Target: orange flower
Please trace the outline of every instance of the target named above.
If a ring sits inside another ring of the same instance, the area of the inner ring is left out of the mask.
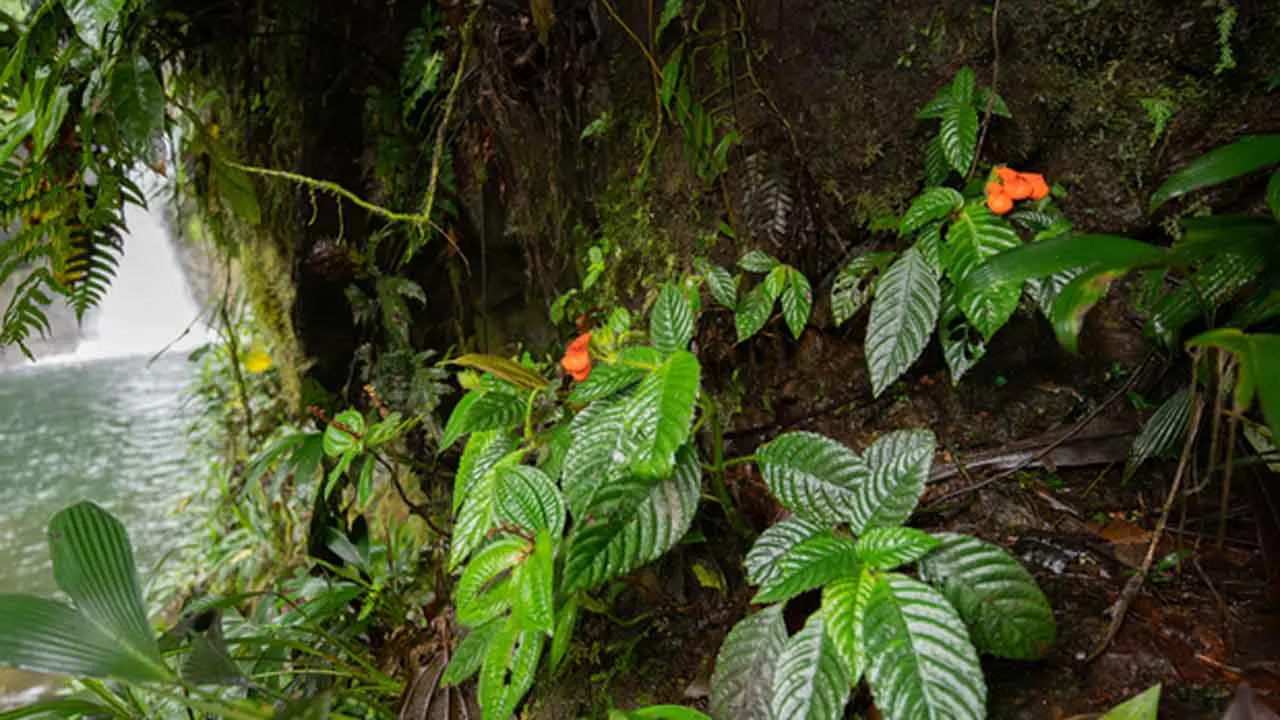
[[[580,335],[569,344],[561,361],[562,368],[577,382],[584,382],[589,375],[592,367],[589,351],[589,346],[592,333],[588,332]]]
[[[1031,184],[1021,175],[1018,176],[1009,181],[1004,182],[1007,193],[1011,200],[1022,200],[1031,196]]]
[[[987,205],[991,211],[998,215],[1003,215],[1009,212],[1013,206],[1013,201],[1008,194],[1002,192],[989,194],[987,200]]]
[[[1034,173],[1029,173],[1024,175],[1030,187],[1030,197],[1035,200],[1039,200],[1049,195],[1050,189],[1042,175]]]
[[[1042,175],[1035,173],[1022,173],[1005,166],[999,166],[994,169],[997,180],[986,183],[987,206],[997,214],[1003,215],[1011,210],[1014,201],[1026,199],[1039,200],[1049,195],[1049,188]]]

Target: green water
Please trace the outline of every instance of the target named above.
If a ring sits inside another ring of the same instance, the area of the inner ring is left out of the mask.
[[[146,356],[44,363],[0,372],[0,592],[55,593],[45,536],[47,522],[59,509],[82,500],[92,500],[118,516],[126,524],[143,573],[168,550],[187,540],[182,528],[191,522],[173,512],[180,498],[197,488],[198,470],[188,456],[186,431],[192,420],[192,408],[184,395],[195,371],[183,353],[163,356],[148,368]]]

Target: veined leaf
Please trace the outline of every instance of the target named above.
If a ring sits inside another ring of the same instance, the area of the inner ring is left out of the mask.
[[[506,612],[511,607],[514,596],[511,587],[511,572],[523,560],[530,550],[524,540],[508,536],[496,540],[479,551],[468,564],[457,584],[455,592],[455,602],[458,622],[471,627],[480,626]]]
[[[466,560],[469,555],[485,541],[491,529],[496,527],[498,518],[497,514],[498,468],[517,464],[525,452],[517,448],[495,461],[489,470],[482,475],[477,474],[475,481],[469,486],[455,520],[451,540],[450,567],[451,571]]]
[[[953,212],[960,210],[964,205],[964,198],[958,191],[947,187],[929,187],[914,198],[911,205],[902,219],[899,232],[904,236],[915,232],[931,222],[945,219]]]
[[[657,705],[633,710],[610,710],[609,720],[712,720],[708,716],[694,709],[678,705]]]
[[[0,617],[4,618],[5,632],[0,634],[0,665],[50,673],[65,673],[93,677],[111,677],[138,682],[161,681],[169,679],[162,666],[152,659],[140,657],[74,609],[57,601],[26,595],[0,594]]]
[[[943,110],[939,135],[941,148],[950,168],[963,175],[967,173],[975,155],[977,144],[978,120],[977,112],[971,104],[956,102]]]
[[[473,433],[468,439],[456,474],[452,498],[453,505],[452,512],[456,513],[472,490],[485,476],[489,474],[500,460],[514,449],[514,443],[511,439],[495,430]]]
[[[1134,441],[1130,451],[1124,474],[1124,480],[1131,478],[1138,468],[1149,458],[1168,454],[1177,449],[1185,438],[1191,413],[1191,395],[1185,387],[1172,394],[1147,421]]]
[[[1077,268],[1054,273],[1046,278],[1029,280],[1027,286],[1042,314],[1047,320],[1052,321],[1052,308],[1062,290],[1074,279],[1084,272],[1084,268]]]
[[[886,268],[896,255],[892,252],[883,251],[866,253],[855,258],[841,270],[834,280],[831,292],[831,301],[832,311],[836,325],[840,326],[857,313],[873,294],[875,286],[875,276]]]
[[[878,282],[866,336],[866,351],[874,395],[878,396],[909,368],[922,353],[938,318],[940,295],[937,279],[919,251],[913,248],[907,250],[891,265]]]
[[[958,288],[964,293],[986,286],[1008,284],[1020,284],[1028,279],[1044,277],[1075,268],[1088,267],[1093,269],[1116,270],[1163,264],[1171,260],[1168,250],[1119,235],[1085,234],[1063,234],[1025,245],[1015,245],[988,259],[965,275]]]
[[[1161,684],[1156,684],[1147,690],[1111,709],[1099,720],[1157,720],[1159,702],[1162,688]]]
[[[852,682],[850,671],[837,651],[831,638],[826,634],[822,612],[816,612],[811,616],[802,630],[789,640],[778,658],[774,672],[774,687],[771,705],[773,717],[795,720],[838,720],[842,717]]]
[[[950,720],[980,720],[986,716],[986,689],[977,654],[967,635],[965,625],[945,598],[923,583],[897,573],[887,573],[880,577],[871,591],[864,616],[863,627],[868,664],[866,673],[877,707],[887,720],[913,720],[917,718],[946,718]]]
[[[953,104],[973,104],[976,91],[976,75],[972,68],[962,67],[955,75],[950,86],[950,94]]]
[[[142,152],[149,150],[153,139],[163,128],[166,99],[156,72],[146,58],[141,55],[136,55],[121,61],[112,73],[110,88],[110,102],[107,107],[119,126],[122,139],[135,151]]]
[[[595,496],[602,486],[620,481],[626,472],[626,465],[633,446],[623,423],[629,399],[623,398],[595,401],[574,418],[569,429],[572,440],[563,462],[561,486],[576,524],[587,522],[589,510],[597,506]]]
[[[1259,256],[1244,257],[1233,253],[1222,253],[1210,258],[1199,270],[1189,276],[1183,285],[1169,293],[1154,306],[1148,322],[1148,331],[1171,345],[1175,343],[1181,328],[1197,318],[1212,315],[1219,305],[1223,304],[1260,274],[1265,265],[1264,259]]]
[[[576,597],[570,597],[557,612],[554,633],[548,659],[548,668],[551,673],[555,673],[569,650],[574,631],[577,625],[580,612],[580,605]]]
[[[1280,134],[1248,136],[1229,145],[1215,149],[1203,155],[1166,180],[1152,196],[1150,206],[1152,212],[1169,200],[1195,190],[1225,182],[1248,173],[1280,162]]]
[[[857,683],[865,668],[867,660],[865,645],[864,619],[867,605],[876,582],[876,576],[865,566],[855,577],[836,580],[823,588],[821,609],[826,625],[827,633],[850,672],[851,683]]]
[[[723,306],[732,310],[736,309],[740,278],[729,273],[726,269],[720,266],[711,264],[701,257],[696,260],[696,267],[699,273],[702,274],[714,299]]]
[[[513,619],[490,642],[480,674],[478,693],[479,701],[485,720],[505,720],[511,716],[532,685],[544,642],[544,634],[534,631],[521,631]]]
[[[718,653],[711,683],[710,712],[715,720],[776,720],[771,714],[769,704],[773,695],[774,668],[787,642],[787,633],[782,614],[783,606],[779,604],[767,607],[739,621],[725,639]]]
[[[857,493],[853,515],[849,525],[851,531],[859,535],[873,526],[898,526],[909,518],[917,503],[929,474],[935,447],[934,433],[927,430],[902,430],[887,433],[870,446],[864,454],[864,459],[871,469],[870,482]]]
[[[859,509],[858,499],[870,483],[872,470],[862,458],[842,444],[818,434],[806,432],[791,432],[779,436],[757,451],[757,463],[768,486],[775,497],[799,517],[820,525],[830,526],[845,522],[856,523],[859,528],[866,522],[866,512]]]
[[[666,283],[660,292],[651,313],[650,324],[650,335],[654,348],[667,355],[687,349],[693,335],[694,315],[683,293],[672,283]]]
[[[944,110],[955,103],[952,93],[952,86],[949,84],[940,88],[933,98],[917,112],[916,118],[921,120],[928,119],[940,119]]]
[[[498,518],[532,533],[546,529],[556,537],[561,537],[566,523],[566,506],[555,483],[540,469],[526,465],[513,465],[495,469],[496,492],[495,497]]]
[[[744,297],[737,307],[735,313],[735,322],[739,344],[758,333],[768,321],[771,315],[777,296],[772,290],[769,283],[761,282]]]
[[[462,366],[488,373],[515,386],[531,390],[537,390],[545,387],[549,384],[548,380],[537,373],[512,360],[500,356],[481,354],[466,354],[449,361],[449,364]]]
[[[555,630],[554,585],[554,542],[552,533],[545,528],[537,531],[534,546],[514,572],[513,580],[515,600],[513,616],[524,630],[540,631],[552,636]],[[560,537],[558,532],[554,537]]]
[[[776,299],[784,290],[787,284],[787,279],[790,272],[790,268],[779,263],[768,273],[762,282],[768,289],[769,294]]]
[[[454,649],[452,656],[440,682],[443,686],[457,686],[469,679],[479,671],[491,641],[506,624],[506,619],[500,618],[470,629]]]
[[[944,263],[947,275],[957,287],[961,286],[966,276],[992,256],[1019,245],[1021,241],[1008,223],[981,204],[975,203],[967,206],[950,226],[944,252]],[[956,295],[956,303],[987,341],[1006,323],[1016,309],[1021,290],[1020,282],[971,287],[966,293]]]
[[[949,370],[953,385],[958,384],[961,378],[985,356],[986,346],[979,332],[974,328],[954,301],[955,289],[949,287],[943,295],[938,326],[938,335]]]
[[[1068,283],[1059,293],[1053,307],[1052,320],[1054,330],[1060,344],[1069,351],[1075,353],[1078,349],[1078,338],[1086,315],[1092,308],[1108,291],[1112,282],[1124,271],[1103,271],[1086,271]]]
[[[1000,95],[991,92],[989,88],[983,87],[976,90],[975,101],[976,107],[983,112],[986,112],[989,106],[991,115],[1004,118],[1011,118],[1012,114],[1004,100]]]
[[[937,221],[926,225],[918,234],[914,247],[921,253],[929,267],[934,273],[935,277],[941,277],[943,273],[943,265],[942,261],[943,245],[942,236],[943,222]]]
[[[783,316],[794,338],[799,338],[808,322],[812,310],[813,298],[812,289],[808,279],[800,271],[788,267],[786,285],[782,290],[780,299]]]
[[[939,185],[951,174],[951,168],[943,149],[941,133],[934,135],[926,145],[924,158],[925,180],[928,185]]]
[[[821,534],[829,534],[831,530],[821,525],[798,517],[794,517],[774,524],[764,531],[757,539],[743,561],[748,580],[752,585],[761,586],[774,582],[780,577],[783,570],[779,566],[782,558],[795,547],[803,542]]]
[[[780,264],[779,261],[763,252],[758,250],[752,250],[740,258],[738,265],[744,270],[755,273],[768,273]]]
[[[523,421],[524,401],[515,395],[493,390],[473,390],[462,398],[451,413],[439,449],[442,452],[452,446],[457,439],[469,433],[514,427]]]
[[[940,540],[924,532],[906,527],[870,527],[858,539],[856,545],[856,553],[860,562],[875,570],[890,570],[906,564],[915,562],[940,545]]]
[[[942,545],[924,557],[919,566],[921,578],[939,589],[969,628],[969,636],[979,650],[1012,659],[1036,659],[1044,656],[1055,642],[1056,626],[1050,605],[1030,574],[1002,548],[972,537],[951,533],[936,533]]]
[[[67,12],[81,39],[88,45],[96,50],[100,48],[103,34],[108,25],[116,19],[122,11],[125,4],[125,0],[68,0],[65,4]]]
[[[628,463],[630,470],[639,477],[654,480],[667,477],[672,470],[676,452],[688,439],[700,388],[700,365],[695,355],[685,350],[676,350],[666,361],[645,378],[627,403],[624,420],[626,432],[635,439],[635,446]]]
[[[701,467],[693,451],[687,445],[677,453],[676,463],[671,477],[652,486],[646,496],[627,517],[579,526],[572,535],[563,573],[562,587],[567,591],[590,588],[610,579],[624,575],[656,559],[676,544],[689,528],[696,510],[701,486]]]
[[[611,397],[639,383],[647,374],[645,370],[619,363],[615,364],[602,363],[596,365],[591,369],[591,373],[585,381],[577,384],[570,396],[572,402],[589,402]]]
[[[859,557],[853,540],[836,537],[828,531],[805,540],[781,556],[776,564],[777,575],[762,586],[752,601],[753,604],[765,604],[786,600],[805,591],[824,585],[836,579],[856,576],[860,566]]]
[[[366,430],[365,420],[362,414],[355,410],[349,409],[338,414],[334,419],[325,429],[323,436],[323,447],[325,454],[332,458],[357,449],[362,442],[361,437]]]

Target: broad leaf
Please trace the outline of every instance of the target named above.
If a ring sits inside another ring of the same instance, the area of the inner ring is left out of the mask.
[[[1152,196],[1150,206],[1152,212],[1169,200],[1192,191],[1224,182],[1248,173],[1280,162],[1280,134],[1247,137],[1229,145],[1218,148],[1203,155],[1166,180]]]
[[[789,640],[778,658],[774,671],[774,687],[771,705],[773,717],[797,720],[838,720],[842,718],[852,682],[849,669],[835,647],[835,642],[826,634],[822,612],[817,612],[810,616],[803,629]]]
[[[107,107],[119,126],[120,134],[127,145],[137,152],[146,152],[150,150],[153,138],[163,129],[166,98],[156,73],[146,58],[139,54],[121,61],[112,73],[110,88],[110,101]]]
[[[647,374],[645,370],[619,363],[615,364],[601,363],[594,366],[586,380],[576,385],[570,396],[571,401],[584,403],[611,397],[639,383]]]
[[[1175,343],[1182,327],[1198,318],[1211,316],[1221,304],[1226,302],[1262,272],[1265,262],[1261,256],[1244,257],[1233,253],[1222,253],[1209,259],[1200,269],[1188,276],[1185,283],[1168,294],[1153,307],[1148,323],[1148,331],[1171,345]]]
[[[570,597],[557,612],[552,644],[548,654],[548,668],[551,673],[555,673],[569,650],[580,612],[579,600],[575,597]]]
[[[867,604],[863,624],[867,662],[867,678],[879,710],[887,720],[914,720],[918,718],[932,718],[952,720],[980,720],[986,716],[986,689],[977,654],[967,635],[965,625],[945,598],[928,586],[904,575],[889,573],[880,577],[871,591]]]
[[[1236,384],[1235,401],[1242,409],[1250,406],[1255,391],[1259,396],[1264,416],[1274,437],[1280,437],[1280,361],[1280,334],[1246,334],[1234,328],[1223,328],[1204,333],[1188,341],[1186,347],[1216,346],[1235,354],[1239,364],[1239,376]]]
[[[464,395],[449,416],[439,450],[442,452],[452,446],[457,439],[469,433],[514,427],[522,423],[525,403],[521,398],[504,392],[492,390],[474,390]]]
[[[725,639],[718,653],[711,681],[710,714],[716,720],[774,720],[769,706],[773,693],[774,669],[787,641],[787,633],[782,614],[783,606],[779,604],[768,607],[739,621]]]
[[[735,320],[738,342],[743,342],[756,334],[763,328],[770,318],[777,296],[771,289],[771,285],[765,282],[761,282],[749,292],[738,305],[735,314]]]
[[[676,350],[664,363],[643,379],[627,404],[624,421],[626,432],[636,441],[629,461],[629,469],[637,476],[651,480],[666,478],[671,472],[677,451],[688,439],[699,392],[701,367],[695,355],[685,350]]]
[[[570,426],[571,443],[563,461],[561,485],[568,505],[576,523],[585,522],[591,509],[597,505],[595,497],[602,486],[619,482],[627,472],[626,465],[632,446],[625,431],[624,418],[628,403],[628,398],[595,401],[574,418]]]
[[[1020,240],[1008,223],[981,204],[970,204],[949,227],[944,255],[946,274],[957,287],[962,285],[965,277],[989,258],[1020,244]],[[965,293],[956,295],[956,303],[987,341],[1006,323],[1016,309],[1021,290],[1020,283],[971,286]]]
[[[456,686],[469,679],[479,671],[491,641],[505,626],[507,620],[499,618],[469,630],[454,649],[448,665],[440,681],[443,686]]]
[[[974,107],[967,102],[953,104],[943,110],[939,135],[942,152],[950,168],[963,175],[967,174],[976,152],[978,127],[978,116]]]
[[[956,72],[950,87],[950,95],[953,104],[973,104],[975,100],[976,88],[976,75],[972,68],[963,67]]]
[[[1100,720],[1157,720],[1159,703],[1162,688],[1161,684],[1157,684],[1113,708],[1102,716]],[[1227,718],[1235,718],[1232,714],[1228,712]]]
[[[117,678],[136,682],[165,681],[170,677],[157,659],[141,656],[74,609],[57,601],[25,595],[0,594],[0,614],[5,629],[0,634],[0,665],[51,673],[65,673],[80,676]]]
[[[624,575],[658,558],[677,543],[689,529],[697,506],[701,485],[701,466],[692,450],[686,446],[679,451],[671,477],[652,486],[641,502],[625,517],[579,526],[572,535],[563,573],[562,587],[566,591],[590,588],[610,579]]]
[[[914,247],[919,251],[936,277],[941,277],[943,273],[943,242],[942,238],[943,222],[939,221],[925,225],[919,233]]]
[[[757,463],[768,487],[776,498],[799,517],[824,526],[830,526],[845,522],[862,527],[870,513],[858,503],[871,481],[871,469],[863,459],[842,444],[818,434],[806,432],[791,432],[779,436],[757,451]]]
[[[554,587],[554,536],[546,529],[541,529],[537,533],[533,548],[515,570],[513,579],[515,602],[513,615],[522,629],[540,631],[552,636],[555,628]]]
[[[537,373],[512,360],[500,356],[481,354],[466,354],[448,361],[449,364],[462,366],[488,373],[515,386],[530,390],[542,389],[549,384],[548,380]]]
[[[1177,449],[1185,438],[1191,413],[1191,395],[1185,388],[1179,390],[1169,397],[1145,423],[1132,445],[1124,473],[1124,480],[1131,478],[1138,468],[1149,458],[1167,455]]]
[[[856,683],[863,673],[867,660],[865,645],[864,618],[867,605],[876,582],[876,576],[866,567],[854,577],[837,580],[823,588],[821,611],[827,626],[827,633],[850,672],[851,681]]]
[[[831,292],[831,304],[833,317],[837,326],[841,325],[856,314],[871,297],[875,287],[875,277],[893,260],[895,253],[882,251],[866,253],[855,258],[841,270],[834,280]]]
[[[524,540],[508,536],[500,538],[479,551],[467,565],[455,588],[455,603],[458,622],[473,627],[481,625],[506,612],[511,607],[514,597],[511,587],[511,572],[525,557],[530,549]]]
[[[961,378],[986,355],[986,346],[979,332],[974,328],[954,301],[955,289],[948,287],[943,296],[938,327],[938,334],[953,385],[958,384]]]
[[[1268,205],[1272,212],[1274,218],[1280,222],[1280,170],[1272,173],[1267,185],[1266,196]]]
[[[1112,282],[1124,273],[1121,271],[1103,271],[1086,271],[1076,277],[1063,288],[1054,302],[1051,321],[1059,343],[1070,352],[1078,352],[1078,338],[1086,315],[1092,308],[1108,291]]]
[[[261,223],[261,209],[254,184],[248,173],[220,158],[215,158],[211,165],[211,186],[220,200],[225,206],[225,210],[249,225],[256,226]]]
[[[913,248],[907,250],[891,265],[878,282],[866,336],[866,353],[874,395],[878,396],[909,368],[923,351],[938,319],[940,292],[937,279],[919,251]]]
[[[65,4],[67,13],[75,27],[77,33],[85,43],[96,50],[100,48],[104,30],[117,18],[124,8],[125,0],[68,0]]]
[[[859,557],[854,540],[836,537],[829,532],[825,532],[800,543],[782,556],[777,563],[778,575],[762,586],[752,601],[753,604],[765,604],[785,600],[806,591],[826,584],[836,579],[856,576],[860,566]]]
[[[919,564],[921,578],[939,589],[968,626],[970,637],[979,650],[1012,659],[1036,659],[1044,656],[1055,642],[1056,626],[1052,610],[1047,600],[1029,573],[1002,548],[972,537],[951,533],[937,533],[942,545],[927,555]]]
[[[677,705],[657,705],[634,710],[610,710],[609,720],[712,720],[708,716],[694,709]]]
[[[540,530],[549,530],[554,537],[561,537],[566,523],[566,506],[555,483],[540,469],[525,465],[514,465],[495,469],[496,490],[495,495],[497,516],[500,520],[525,530],[532,534]]]
[[[799,338],[808,322],[812,310],[813,300],[812,289],[808,279],[800,272],[794,269],[788,269],[786,286],[782,290],[780,300],[783,316],[794,338]]]
[[[650,322],[650,335],[653,346],[662,353],[669,355],[678,351],[687,349],[692,338],[694,319],[692,310],[683,294],[674,283],[666,283],[661,290],[651,313]]]
[[[783,557],[799,544],[821,534],[830,534],[830,530],[822,525],[797,517],[793,517],[774,524],[767,529],[758,537],[743,561],[748,581],[753,585],[762,586],[776,581],[781,576],[782,570],[780,563]]]
[[[926,184],[931,185],[939,185],[951,174],[951,168],[943,149],[941,134],[935,134],[926,145],[924,161]]]
[[[909,518],[917,503],[929,475],[935,447],[934,433],[927,430],[903,430],[886,433],[864,452],[864,459],[871,469],[871,482],[857,495],[857,507],[849,528],[856,534],[862,534],[865,529],[877,526],[898,526]]]
[[[455,520],[451,540],[450,567],[451,571],[466,560],[470,553],[480,546],[498,524],[497,505],[498,479],[497,468],[518,464],[524,452],[516,449],[496,460],[487,472],[477,475],[473,484],[469,486]]]
[[[931,222],[945,219],[953,212],[960,210],[964,205],[964,198],[958,191],[947,187],[931,187],[922,192],[914,198],[911,205],[902,219],[899,232],[904,236],[915,232]]]
[[[452,498],[453,505],[452,512],[456,513],[475,486],[485,478],[500,460],[515,448],[512,440],[496,431],[482,431],[471,435],[467,442],[456,473]]]
[[[364,416],[357,411],[348,409],[338,414],[326,428],[323,435],[323,447],[326,455],[332,458],[354,450],[358,450],[366,428]]]
[[[521,631],[515,622],[509,622],[491,641],[481,670],[478,690],[479,702],[485,720],[508,720],[532,685],[544,642],[544,634],[534,631]]]
[[[989,107],[991,115],[1011,119],[1012,115],[1007,105],[1002,97],[997,94],[991,92],[989,88],[983,87],[976,90],[975,101],[976,107],[983,112],[987,112]]]
[[[924,532],[912,528],[900,527],[869,527],[858,539],[856,545],[856,554],[860,562],[875,570],[888,570],[917,561],[941,544],[940,540]]]
[[[966,274],[958,287],[961,292],[968,293],[985,286],[1011,284],[1019,285],[1027,279],[1046,277],[1058,272],[1081,267],[1109,270],[1126,269],[1166,263],[1171,258],[1165,249],[1122,236],[1090,234],[1082,235],[1065,234],[1024,245],[1017,245],[990,258]]]
[[[703,276],[714,299],[723,306],[730,309],[736,309],[740,278],[729,273],[725,268],[707,263],[704,259],[699,258],[698,269]]]
[[[740,258],[738,265],[744,270],[755,273],[767,273],[771,271],[779,265],[779,261],[759,250],[752,250]]]

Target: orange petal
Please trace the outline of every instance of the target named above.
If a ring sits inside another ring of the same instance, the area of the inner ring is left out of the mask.
[[[1007,214],[1013,208],[1013,201],[1007,194],[994,194],[988,197],[987,201],[987,205],[991,211],[999,215]]]
[[[592,334],[588,332],[580,335],[571,342],[567,349],[567,353],[582,352],[587,352],[591,340]]]
[[[1006,188],[1007,194],[1011,200],[1021,200],[1030,197],[1032,188],[1030,184],[1022,176],[1017,176],[1011,181],[1006,181]]]
[[[1031,190],[1030,197],[1036,200],[1042,199],[1050,194],[1050,189],[1042,176],[1038,175],[1034,175],[1029,181]]]
[[[987,196],[1002,194],[1005,194],[1005,189],[1002,183],[998,182],[988,182],[985,187],[985,191]]]
[[[573,373],[579,372],[590,368],[591,364],[591,360],[589,355],[585,353],[579,353],[569,352],[561,359],[561,365],[566,372]]]
[[[995,168],[996,175],[1004,182],[1007,184],[1018,177],[1018,173],[1012,169],[1006,166],[999,166]]]
[[[580,383],[585,381],[589,376],[591,369],[589,363],[587,367],[579,371],[569,373],[573,380]]]

